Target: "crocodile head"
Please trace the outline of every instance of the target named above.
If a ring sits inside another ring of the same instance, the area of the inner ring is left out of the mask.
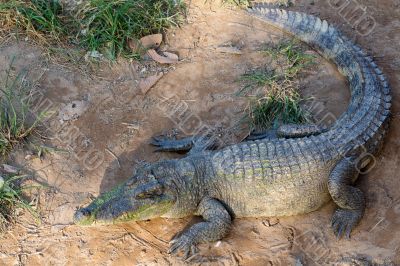
[[[171,209],[175,202],[175,196],[171,194],[171,190],[167,188],[162,178],[157,178],[151,170],[151,169],[139,171],[124,183],[123,183],[106,193],[102,194],[97,198],[88,206],[77,211],[74,216],[74,222],[79,225],[106,224],[128,221],[133,221],[146,220],[159,217],[166,213]]]

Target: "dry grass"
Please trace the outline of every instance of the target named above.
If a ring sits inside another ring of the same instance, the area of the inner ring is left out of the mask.
[[[72,13],[65,11],[58,0],[14,0],[8,1],[0,0],[0,38],[6,38],[12,34],[19,38],[28,39],[48,48],[72,46],[79,47],[86,51],[101,53],[107,58],[115,60],[120,55],[128,57],[136,56],[128,46],[129,39],[139,39],[147,34],[163,32],[170,27],[179,25],[183,20],[186,8],[182,0],[119,0],[115,1],[101,0],[90,0]]]
[[[271,57],[277,64],[276,69],[269,66],[246,73],[240,79],[244,85],[238,93],[239,96],[247,96],[250,100],[246,112],[246,116],[252,130],[264,130],[268,128],[275,128],[282,124],[297,123],[304,123],[310,121],[310,114],[302,109],[300,105],[303,100],[298,91],[298,82],[299,74],[313,62],[313,56],[306,54],[296,41],[292,40],[287,42],[282,42],[277,45],[270,44],[260,52]]]
[[[18,0],[4,1],[4,0],[0,2],[0,23],[1,27],[0,32],[0,36],[4,37],[13,34],[19,38],[30,39],[42,45],[47,45],[59,42],[66,30],[63,25],[62,17],[63,10],[61,5],[56,1],[36,0],[28,1]]]
[[[28,211],[32,215],[36,218],[38,218],[38,214],[32,207],[23,197],[23,193],[33,187],[29,186],[25,186],[21,183],[27,178],[23,175],[12,175],[4,177],[4,178],[0,176],[0,234],[5,232],[16,220],[17,216],[17,210],[23,209]]]

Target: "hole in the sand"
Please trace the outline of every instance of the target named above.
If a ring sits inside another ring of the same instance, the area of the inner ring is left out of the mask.
[[[72,108],[75,108],[76,106],[76,104],[74,102],[72,105]]]

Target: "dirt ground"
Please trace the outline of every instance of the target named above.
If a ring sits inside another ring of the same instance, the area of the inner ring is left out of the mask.
[[[31,71],[30,78],[38,80],[37,92],[51,109],[58,111],[44,125],[48,139],[46,145],[56,147],[59,151],[47,154],[41,159],[25,149],[15,153],[8,163],[30,171],[38,180],[50,188],[41,190],[37,196],[42,221],[39,225],[29,215],[23,215],[14,228],[0,238],[0,265],[186,265],[182,261],[167,254],[168,241],[192,221],[192,217],[181,219],[163,219],[106,226],[84,227],[72,225],[73,214],[77,207],[88,204],[92,198],[128,177],[140,162],[179,157],[174,154],[158,153],[148,144],[150,137],[174,128],[188,134],[195,132],[201,125],[226,129],[235,125],[242,116],[247,102],[233,95],[241,87],[236,78],[250,69],[268,64],[270,59],[257,52],[263,44],[287,38],[284,34],[250,17],[243,10],[234,10],[201,0],[194,0],[190,3],[187,25],[169,31],[164,49],[179,54],[180,62],[170,67],[161,67],[150,61],[140,63],[123,61],[110,65],[105,64],[89,74],[76,67],[56,63],[46,57],[40,48],[21,42],[8,42],[0,48],[0,71],[6,70],[15,55],[15,70],[26,68]],[[347,21],[331,3],[339,1],[297,0],[292,9],[318,15],[336,25],[375,57],[378,64],[387,75],[393,88],[393,121],[383,151],[377,158],[377,165],[367,174],[360,177],[358,185],[366,193],[367,207],[364,218],[354,231],[350,240],[336,240],[329,226],[334,207],[333,202],[311,214],[292,217],[247,219],[236,219],[230,235],[217,243],[200,245],[201,254],[191,263],[209,265],[327,265],[336,263],[347,257],[365,258],[378,264],[393,263],[400,266],[400,181],[398,177],[400,144],[399,104],[400,56],[400,3],[396,0],[365,0],[366,13],[375,20],[374,30],[364,37],[354,23]],[[348,86],[332,64],[317,58],[318,64],[305,74],[300,82],[302,95],[313,98],[313,113],[318,120],[328,113],[338,116],[345,110],[349,99]],[[138,87],[138,81],[144,77],[160,71],[166,72],[163,77],[145,96]],[[240,48],[241,54],[223,53],[223,45]],[[231,142],[239,141],[246,131],[236,131]],[[166,98],[171,98],[175,104],[167,107],[158,103]],[[180,105],[189,107],[185,117],[176,110]]]

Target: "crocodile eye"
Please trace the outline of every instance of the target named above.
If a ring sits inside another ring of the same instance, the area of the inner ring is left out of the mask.
[[[145,195],[147,194],[143,192],[138,194],[134,197],[137,199],[143,199],[148,197],[148,195]]]
[[[156,181],[148,184],[144,185],[140,188],[140,191],[136,194],[135,198],[139,199],[150,198],[156,196],[162,195],[163,191],[163,188],[161,184]]]

